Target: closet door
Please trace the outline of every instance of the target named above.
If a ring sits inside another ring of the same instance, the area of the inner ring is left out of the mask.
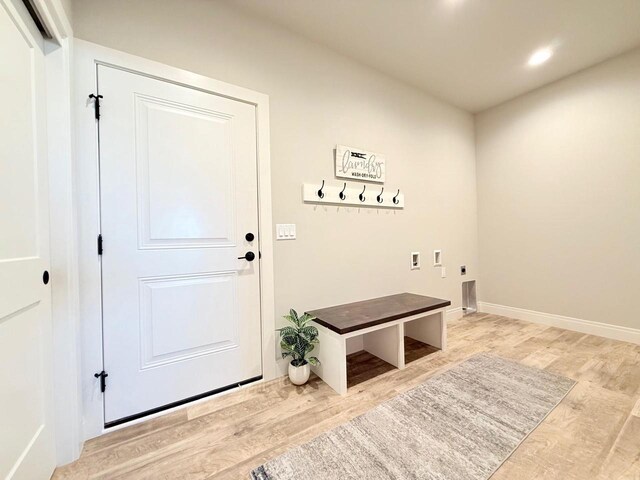
[[[55,450],[52,429],[53,402],[51,384],[52,344],[49,273],[49,221],[47,178],[43,40],[20,1],[0,0],[0,167],[0,478],[31,479],[49,479],[55,465]]]

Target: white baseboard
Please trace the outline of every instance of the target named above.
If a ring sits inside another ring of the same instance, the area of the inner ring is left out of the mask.
[[[553,314],[540,312],[514,307],[500,305],[484,302],[478,302],[478,311],[486,313],[494,314],[535,323],[547,325],[578,332],[632,343],[636,344],[640,344],[640,329],[636,329],[569,317]]]

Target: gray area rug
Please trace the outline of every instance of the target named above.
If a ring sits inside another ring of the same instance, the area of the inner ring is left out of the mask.
[[[253,470],[250,477],[255,480],[436,479],[488,479],[527,436],[557,405],[576,383],[571,379],[488,354],[479,354],[414,388],[378,406],[364,414],[297,447]]]

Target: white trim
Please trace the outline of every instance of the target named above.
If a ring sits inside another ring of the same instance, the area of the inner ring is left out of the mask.
[[[82,350],[83,430],[85,440],[104,433],[103,398],[93,374],[102,370],[101,290],[99,261],[96,251],[96,241],[99,224],[99,196],[97,146],[97,131],[92,105],[86,98],[96,89],[96,64],[104,64],[161,79],[252,104],[256,106],[258,169],[258,182],[261,266],[261,298],[263,381],[269,381],[277,377],[275,338],[275,314],[273,268],[273,243],[271,201],[269,124],[269,99],[267,95],[212,79],[187,71],[80,40],[74,40],[75,86],[72,101],[76,115],[76,160],[78,193],[80,282],[80,303],[82,323]]]
[[[494,314],[535,323],[547,325],[578,332],[632,343],[636,344],[640,344],[640,329],[636,329],[591,321],[570,317],[547,313],[540,312],[514,307],[500,305],[484,302],[478,302],[478,308],[480,312]]]
[[[67,16],[60,0],[34,0],[35,6],[47,28],[56,42],[60,44],[63,39],[70,38],[73,34],[71,24]]]
[[[59,280],[51,283],[52,305],[53,345],[55,414],[56,458],[59,465],[68,463],[78,458],[82,448],[81,415],[79,290],[78,269],[76,205],[73,154],[71,98],[71,39],[60,39],[59,45],[46,45],[47,55],[45,59],[47,90],[47,108],[49,163],[50,228],[50,246],[52,277]]]

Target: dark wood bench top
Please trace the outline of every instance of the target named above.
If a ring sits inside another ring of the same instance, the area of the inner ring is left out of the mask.
[[[451,301],[426,296],[408,293],[399,294],[320,309],[306,312],[316,318],[317,323],[339,334],[345,334],[402,318],[434,310],[451,305]]]

